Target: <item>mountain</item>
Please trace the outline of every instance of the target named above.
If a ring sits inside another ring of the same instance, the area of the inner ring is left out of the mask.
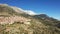
[[[46,25],[53,26],[55,26],[60,27],[60,21],[54,18],[47,16],[49,15],[43,14],[39,14],[41,15],[36,15],[32,17],[34,18]]]
[[[49,15],[43,14],[35,15],[31,15],[25,12],[23,12],[25,11],[17,7],[6,5],[8,4],[0,4],[0,34],[60,34],[60,21],[54,18],[47,16]]]

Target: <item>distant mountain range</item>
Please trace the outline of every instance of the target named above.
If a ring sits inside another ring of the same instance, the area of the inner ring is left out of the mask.
[[[49,15],[43,14],[39,14],[39,15],[28,13],[21,9],[17,7],[6,5],[8,4],[0,4],[0,34],[60,34],[60,21],[54,18],[47,16]]]

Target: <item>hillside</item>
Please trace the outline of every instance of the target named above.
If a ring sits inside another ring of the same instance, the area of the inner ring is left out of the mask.
[[[17,7],[11,6],[4,4],[0,4],[0,34],[60,34],[60,21],[51,17],[47,16],[46,14],[34,15],[30,15],[18,9]]]

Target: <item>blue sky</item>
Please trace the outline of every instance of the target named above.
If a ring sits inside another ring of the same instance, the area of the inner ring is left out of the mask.
[[[51,17],[53,17],[60,20],[60,0],[0,0],[0,3],[12,5],[10,6],[16,6],[26,10],[31,10],[39,14],[44,13]]]

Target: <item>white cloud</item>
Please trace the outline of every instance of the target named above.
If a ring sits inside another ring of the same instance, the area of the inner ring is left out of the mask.
[[[36,13],[34,11],[30,10],[24,10],[20,8],[18,8],[19,10],[24,12],[30,15],[36,15]]]
[[[23,11],[30,15],[36,15],[36,13],[34,11],[30,10],[25,10]]]
[[[24,10],[20,8],[18,8],[19,10],[24,12],[30,15],[36,15],[36,13],[34,11],[30,10]]]
[[[20,10],[21,11],[25,11],[21,8],[17,8],[19,7],[16,8]]]
[[[21,11],[26,13],[30,15],[36,15],[36,13],[33,11],[32,10],[26,10],[16,7],[15,8],[13,6],[14,10],[18,11],[18,12]],[[18,9],[18,10],[15,9]],[[19,10],[19,11],[18,10]]]

